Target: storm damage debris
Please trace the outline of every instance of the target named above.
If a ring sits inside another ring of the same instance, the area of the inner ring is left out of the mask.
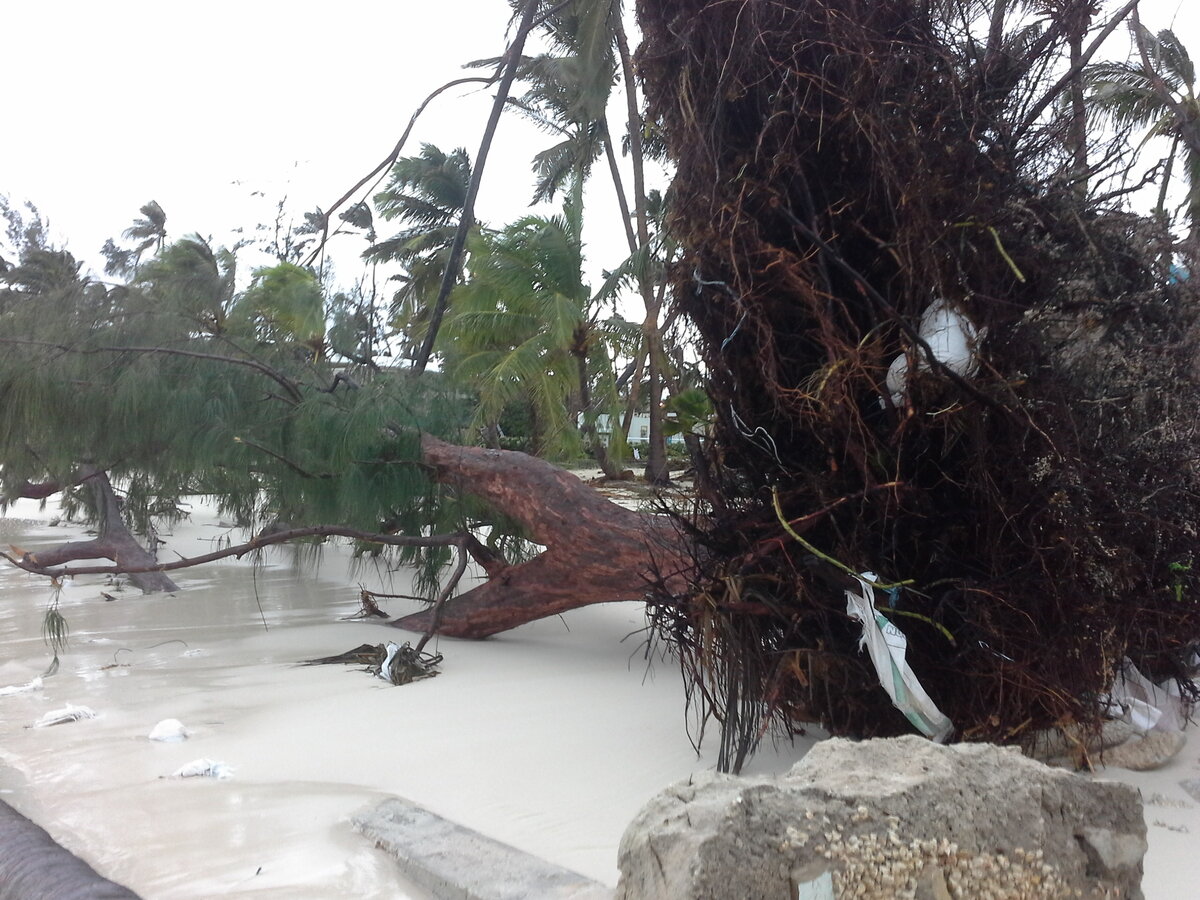
[[[655,136],[675,165],[668,224],[684,253],[673,274],[673,298],[697,330],[715,412],[701,515],[687,525],[697,541],[688,591],[658,590],[650,607],[655,634],[678,652],[701,720],[721,723],[721,767],[736,770],[772,726],[793,733],[816,721],[834,734],[858,737],[904,734],[914,728],[883,687],[843,599],[866,570],[879,574],[865,601],[906,637],[906,662],[960,739],[1020,743],[1055,724],[1100,729],[1107,714],[1106,698],[1127,658],[1156,683],[1177,681],[1187,710],[1196,697],[1188,651],[1200,633],[1198,425],[1200,418],[1196,281],[1168,278],[1175,242],[1162,225],[1098,201],[1074,166],[1081,155],[1111,160],[1102,147],[1068,144],[1071,80],[1046,77],[1045,58],[1067,54],[1068,25],[1049,14],[1034,44],[1021,44],[1017,14],[982,28],[909,0],[805,0],[789,3],[639,0],[643,41],[639,62]]]

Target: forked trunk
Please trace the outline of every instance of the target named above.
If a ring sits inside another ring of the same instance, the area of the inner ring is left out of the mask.
[[[442,613],[437,633],[454,637],[483,638],[535,620],[596,603],[643,599],[649,586],[660,581],[675,585],[691,560],[686,541],[667,518],[628,510],[603,498],[572,474],[528,454],[458,446],[425,435],[422,444],[423,456],[438,480],[484,500],[523,526],[529,538],[547,548],[533,560],[499,569],[483,584],[447,602]],[[393,621],[394,626],[424,632],[432,620],[432,611],[423,611]]]

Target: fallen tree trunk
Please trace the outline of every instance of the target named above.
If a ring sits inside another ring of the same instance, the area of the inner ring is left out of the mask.
[[[178,591],[174,581],[163,572],[153,570],[158,563],[153,554],[141,545],[125,525],[120,510],[120,505],[106,472],[92,467],[82,467],[80,482],[88,485],[92,490],[99,523],[99,536],[93,540],[68,542],[59,546],[27,555],[40,568],[56,567],[71,561],[89,559],[109,559],[119,566],[134,570],[129,573],[129,581],[146,593]],[[41,486],[30,485],[34,490]]]
[[[452,445],[426,434],[422,441],[422,455],[440,482],[480,498],[522,525],[529,539],[547,548],[533,560],[497,569],[486,582],[445,603],[436,632],[443,635],[468,638],[484,638],[535,620],[596,603],[643,599],[651,583],[676,584],[691,561],[686,541],[667,517],[631,511],[605,499],[572,474],[527,454]],[[391,625],[424,633],[433,620],[433,609],[396,619]]]
[[[70,542],[18,558],[0,554],[26,571],[57,578],[88,574],[124,574],[145,591],[178,590],[165,571],[185,568],[304,536],[339,535],[369,543],[457,547],[483,569],[488,579],[481,585],[423,611],[394,620],[391,625],[410,630],[466,638],[484,638],[529,622],[597,603],[644,599],[652,585],[671,591],[684,589],[682,573],[694,564],[689,541],[668,516],[631,511],[604,498],[571,473],[524,453],[454,445],[425,434],[421,446],[422,459],[438,482],[479,498],[521,526],[530,540],[546,548],[534,559],[514,565],[505,562],[469,534],[398,536],[330,526],[315,526],[256,536],[251,542],[200,556],[161,564],[136,541],[121,520],[117,499],[104,471],[89,471],[84,479],[94,488],[102,528],[96,540]],[[73,560],[110,559],[114,565],[64,566]],[[452,590],[458,577],[447,582]]]

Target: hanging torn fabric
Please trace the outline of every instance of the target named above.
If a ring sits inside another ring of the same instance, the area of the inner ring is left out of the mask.
[[[875,609],[873,601],[875,574],[867,571],[856,577],[860,585],[860,592],[846,590],[848,615],[864,625],[859,648],[866,646],[882,685],[896,706],[920,732],[938,743],[945,743],[953,731],[953,724],[939,709],[923,688],[906,661],[907,638],[893,623]]]
[[[1144,734],[1154,731],[1182,731],[1186,721],[1183,702],[1178,686],[1173,682],[1155,684],[1138,670],[1127,657],[1123,662],[1108,696],[1109,703],[1115,707],[1116,717],[1123,718],[1132,725],[1137,733]]]

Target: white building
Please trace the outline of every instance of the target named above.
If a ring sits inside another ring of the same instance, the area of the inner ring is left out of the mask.
[[[631,418],[627,439],[630,445],[643,444],[649,442],[650,418],[648,413],[635,413]],[[611,434],[610,417],[606,414],[597,416],[596,428],[599,435],[606,437]],[[677,434],[667,437],[667,443],[675,445],[684,443],[682,435]]]

